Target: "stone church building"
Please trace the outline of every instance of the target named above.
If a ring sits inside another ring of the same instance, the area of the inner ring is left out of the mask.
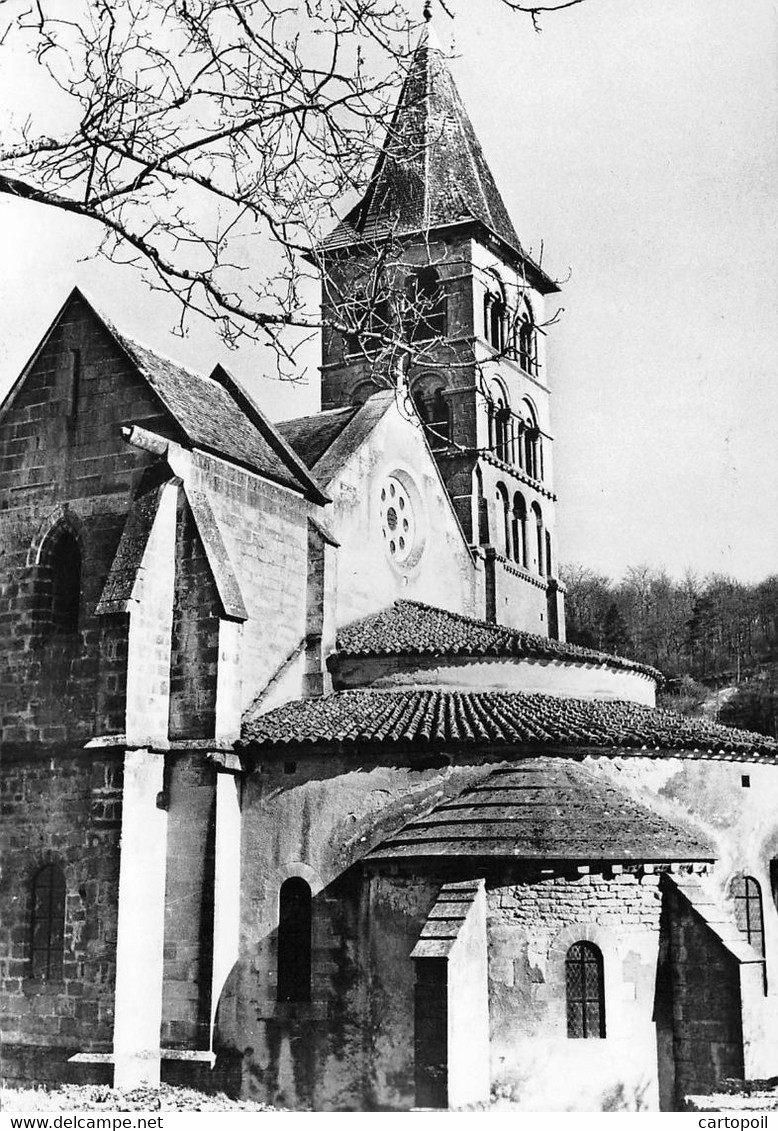
[[[0,1010],[5,1081],[186,1082],[302,1110],[392,1110],[511,1103],[526,1110],[674,1109],[723,1078],[778,1074],[778,743],[655,708],[659,673],[644,665],[566,644],[554,520],[556,501],[544,305],[557,286],[521,246],[441,53],[424,32],[366,195],[324,243],[323,305],[329,326],[375,267],[375,246],[391,241],[393,294],[412,295],[411,366],[388,362],[382,340],[401,303],[373,310],[362,339],[332,328],[323,335],[320,413],[274,425],[225,369],[192,373],[129,339],[79,291],[71,293],[0,410],[0,709],[3,801],[0,897]]]

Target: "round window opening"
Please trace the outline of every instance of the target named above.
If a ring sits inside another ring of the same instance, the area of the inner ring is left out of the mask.
[[[418,504],[414,497],[417,493],[413,484],[409,477],[395,473],[388,477],[380,491],[380,511],[383,542],[389,558],[398,565],[414,565],[419,558],[423,547],[423,540],[421,536]]]

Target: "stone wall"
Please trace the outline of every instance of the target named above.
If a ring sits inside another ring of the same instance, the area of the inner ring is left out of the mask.
[[[102,751],[59,752],[54,759],[40,750],[30,750],[24,757],[4,755],[2,790],[3,868],[0,883],[0,1010],[3,1050],[3,1076],[13,1082],[67,1078],[66,1060],[74,1052],[110,1049],[112,1036],[122,778],[122,756]],[[32,879],[46,863],[62,866],[66,883],[65,931],[61,981],[31,980]]]
[[[105,623],[93,614],[117,546],[131,495],[149,458],[124,444],[120,426],[141,419],[161,426],[158,405],[133,368],[80,298],[72,300],[0,421],[0,655],[0,686],[3,690],[2,740],[8,742],[59,743],[123,730],[123,650],[126,646],[126,625],[120,617]],[[40,600],[37,554],[48,530],[64,517],[81,544],[83,582],[78,634],[42,639],[35,623]],[[75,365],[78,369],[77,396],[73,390]],[[97,694],[101,683],[110,693]]]
[[[397,405],[390,406],[373,432],[344,465],[327,488],[334,501],[331,518],[324,512],[340,544],[337,561],[338,625],[382,609],[398,598],[414,599],[474,615],[480,614],[479,593],[482,583],[437,470],[418,426],[403,417]],[[386,490],[390,477],[407,484],[416,524],[416,548],[407,559],[394,559],[388,549],[390,534],[382,520],[381,490]]]
[[[675,1103],[682,1110],[686,1095],[712,1091],[726,1078],[743,1079],[744,1069],[742,1010],[739,963],[683,898],[670,895],[671,902],[667,925],[671,974],[670,982],[673,1016],[673,1047]]]
[[[240,701],[244,710],[304,640],[306,631],[306,601],[309,513],[321,514],[321,508],[310,503],[299,494],[215,458],[195,452],[191,465],[191,485],[206,490],[244,599],[249,616],[240,629],[240,671]],[[301,680],[290,691],[290,696],[301,694]],[[205,588],[198,598],[207,603],[209,594]]]
[[[487,890],[488,907],[492,1080],[495,1095],[525,1110],[641,1110],[657,1108],[656,1038],[652,1020],[661,905],[657,875],[617,874],[553,875]],[[605,1039],[576,1039],[567,1037],[565,958],[569,947],[579,941],[590,941],[603,955],[605,996]]]

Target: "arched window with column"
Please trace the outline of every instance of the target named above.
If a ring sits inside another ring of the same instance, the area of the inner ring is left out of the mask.
[[[525,399],[520,404],[518,414],[519,420],[518,425],[519,465],[531,478],[542,480],[542,467],[541,437],[534,408],[529,401]]]
[[[300,877],[291,877],[282,884],[279,894],[279,919],[277,945],[277,1001],[282,1002],[306,1002],[311,1000],[312,941],[312,892],[307,882]]]
[[[527,512],[526,503],[522,495],[516,491],[513,498],[512,519],[513,549],[513,558],[518,564],[527,567]]]
[[[497,522],[500,533],[500,540],[499,551],[507,558],[511,556],[511,521],[508,491],[503,483],[498,483],[496,490]]]
[[[497,274],[490,271],[487,275],[485,283],[484,301],[483,336],[487,343],[497,352],[503,352],[505,345],[505,341],[507,314],[507,304],[503,285]]]
[[[473,473],[474,487],[473,495],[475,502],[475,511],[473,518],[475,524],[474,541],[481,545],[490,545],[489,508],[484,490],[483,477],[480,467],[476,466]]]
[[[532,512],[535,524],[536,534],[537,573],[543,577],[544,572],[544,550],[545,546],[544,531],[542,512],[539,503],[532,503]]]
[[[32,912],[30,958],[30,977],[36,980],[61,981],[63,970],[65,917],[66,905],[66,888],[64,872],[57,864],[50,863],[41,868],[32,879]]]
[[[452,424],[450,406],[444,391],[444,386],[438,376],[424,375],[413,382],[411,393],[414,405],[425,430],[432,450],[440,450],[448,446],[452,439]]]
[[[512,429],[512,416],[507,395],[499,381],[493,381],[490,386],[488,406],[489,418],[489,437],[490,447],[496,457],[506,463],[512,463],[513,434]]]
[[[41,548],[38,562],[36,618],[39,631],[42,636],[64,636],[76,634],[79,624],[82,582],[82,555],[79,541],[73,529],[64,521],[57,524],[48,535]]]
[[[532,376],[536,376],[538,372],[537,329],[531,305],[529,301],[525,296],[520,305],[517,317],[517,351],[519,363],[526,373]]]
[[[605,1015],[604,973],[602,953],[593,943],[585,941],[575,942],[568,950],[565,961],[567,1028],[568,1039],[602,1039],[606,1036]]]

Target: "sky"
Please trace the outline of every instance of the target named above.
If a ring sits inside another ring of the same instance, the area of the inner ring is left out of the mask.
[[[562,284],[560,321],[549,332],[549,382],[553,395],[559,558],[619,578],[630,565],[647,564],[672,574],[724,572],[751,583],[778,571],[778,228],[776,201],[778,182],[778,0],[593,0],[542,18],[540,35],[526,16],[510,13],[496,0],[461,0],[453,22],[437,6],[435,24],[440,40],[453,46],[452,70],[521,240]],[[185,340],[171,334],[177,313],[127,269],[91,257],[99,236],[94,225],[39,206],[0,198],[0,395],[15,378],[74,283],[82,287],[123,331],[182,363],[207,372],[220,359],[250,388],[272,419],[289,417],[317,409],[316,353],[310,352],[308,382],[293,386],[276,380],[267,350],[251,346],[230,354],[207,326],[195,326]]]

